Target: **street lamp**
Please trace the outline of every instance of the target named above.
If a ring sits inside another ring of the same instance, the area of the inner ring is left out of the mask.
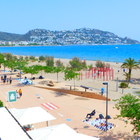
[[[104,82],[103,85],[106,85],[106,130],[107,132],[107,128],[108,124],[107,122],[108,118],[107,120],[108,112],[108,82]]]

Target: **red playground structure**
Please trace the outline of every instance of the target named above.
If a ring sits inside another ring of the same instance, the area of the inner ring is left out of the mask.
[[[85,79],[91,79],[89,78],[98,79],[102,79],[104,81],[113,80],[114,78],[114,69],[112,68],[97,68],[93,67],[92,69],[85,71],[81,71],[79,76],[80,80]]]

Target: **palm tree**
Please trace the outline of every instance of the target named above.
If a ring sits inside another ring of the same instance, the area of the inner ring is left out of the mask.
[[[125,60],[125,62],[120,66],[123,68],[127,68],[129,70],[128,73],[129,77],[128,78],[128,82],[130,82],[132,69],[136,69],[139,68],[139,63],[134,60],[135,59],[129,58]]]

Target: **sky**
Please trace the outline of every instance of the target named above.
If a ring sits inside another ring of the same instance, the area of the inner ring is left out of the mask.
[[[86,28],[97,29],[114,33],[121,37],[128,37],[140,41],[140,0],[0,0],[0,31],[5,32],[21,34],[24,34],[33,29],[61,30],[72,30],[82,28]]]

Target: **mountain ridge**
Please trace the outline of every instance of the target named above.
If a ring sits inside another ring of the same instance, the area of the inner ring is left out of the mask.
[[[69,30],[54,31],[43,29],[37,29],[29,30],[27,33],[23,34],[19,34],[3,32],[0,32],[0,41],[11,41],[15,42],[26,41],[30,43],[35,43],[47,45],[93,45],[98,44],[96,45],[106,44],[110,45],[109,44],[113,45],[118,44],[140,44],[140,42],[136,40],[125,37],[123,38],[111,32],[99,30],[97,29],[83,28],[79,28],[81,29]]]

